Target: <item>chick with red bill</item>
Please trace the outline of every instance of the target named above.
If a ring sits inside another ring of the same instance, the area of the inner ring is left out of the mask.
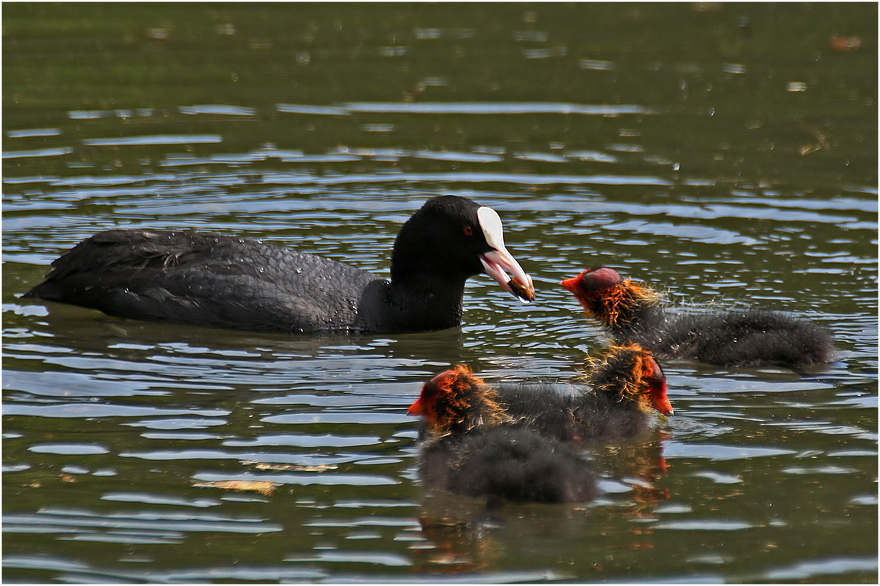
[[[559,503],[587,501],[597,496],[597,488],[591,464],[562,443],[519,424],[505,412],[492,388],[480,386],[478,393],[470,382],[441,373],[425,384],[419,399],[410,406],[408,413],[425,417],[426,433],[420,445],[419,469],[426,486],[470,497],[485,498],[490,507],[504,501]],[[463,367],[459,372],[471,372]]]
[[[829,363],[833,357],[833,345],[829,333],[809,321],[776,311],[756,308],[741,309],[677,310],[664,304],[662,295],[650,287],[621,275],[607,266],[582,271],[579,275],[562,281],[561,285],[575,296],[583,308],[585,315],[600,322],[608,335],[616,342],[638,344],[664,359],[673,358],[687,359],[722,366],[781,366],[796,369],[807,365]]]
[[[672,417],[673,410],[667,394],[666,380],[661,367],[650,352],[637,345],[613,346],[600,360],[592,362],[587,371],[572,383],[542,382],[503,382],[493,385],[487,384],[463,364],[437,374],[425,384],[419,398],[410,408],[410,414],[425,415],[427,431],[435,435],[458,433],[483,425],[513,424],[533,429],[545,436],[562,441],[614,441],[645,434],[654,427],[655,412]]]

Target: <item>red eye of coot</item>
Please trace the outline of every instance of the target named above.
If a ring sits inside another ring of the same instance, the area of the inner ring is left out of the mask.
[[[466,236],[470,236],[473,234],[473,230],[471,226],[465,226],[463,229],[463,231]]]

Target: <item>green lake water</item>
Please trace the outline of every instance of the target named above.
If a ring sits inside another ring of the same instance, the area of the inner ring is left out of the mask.
[[[268,4],[8,3],[3,5],[3,579],[7,582],[877,582],[877,570],[877,245],[877,4],[358,3]],[[723,368],[672,360],[663,362],[675,414],[646,439],[589,450],[603,491],[595,501],[565,505],[507,505],[488,517],[481,501],[426,490],[418,475],[418,421],[405,413],[425,380],[450,364],[466,362],[488,380],[568,380],[608,343],[558,281],[600,264],[658,286],[672,302],[694,308],[762,306],[800,315],[830,330],[835,340],[835,362],[809,370]],[[461,194],[499,211],[508,248],[535,280],[538,299],[523,305],[483,275],[468,281],[462,327],[439,332],[357,337],[291,336],[193,328],[115,319],[89,310],[19,297],[44,275],[53,259],[87,236],[107,228],[193,229],[238,234],[327,256],[387,276],[390,249],[398,228],[428,197]],[[233,491],[217,483],[242,480],[272,482],[272,491]]]

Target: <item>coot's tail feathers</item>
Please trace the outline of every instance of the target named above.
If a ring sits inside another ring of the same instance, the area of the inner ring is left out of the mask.
[[[79,304],[77,299],[80,294],[86,295],[89,290],[100,290],[106,286],[106,281],[123,278],[130,273],[136,274],[140,271],[157,266],[166,266],[174,261],[175,253],[171,250],[161,250],[156,244],[156,233],[128,230],[111,230],[96,234],[84,240],[51,263],[51,269],[45,281],[29,290],[24,296]]]
[[[221,235],[166,231],[112,230],[99,233],[83,241],[53,262],[46,280],[27,292],[25,296],[89,307],[118,317],[247,330],[295,332],[335,329],[336,324],[353,325],[357,310],[352,302],[376,276],[333,260],[251,240]],[[332,275],[340,288],[316,287],[314,276]]]
[[[251,254],[251,249],[262,247],[262,243],[227,236],[188,232],[134,230],[110,230],[98,233],[84,240],[51,263],[51,268],[44,282],[31,289],[24,296],[84,305],[83,300],[90,301],[107,291],[161,286],[164,282],[174,282],[174,272],[185,270],[190,266],[204,266],[225,267],[227,274],[232,274],[235,257]],[[249,263],[239,258],[238,272],[255,271]],[[209,271],[203,271],[203,280],[211,275]],[[198,287],[198,281],[194,281],[189,288]]]
[[[199,246],[184,234],[126,230],[112,230],[99,233],[81,242],[53,262],[45,281],[29,290],[23,297],[68,303],[101,310],[112,315],[142,319],[172,319],[177,312],[185,314],[194,310],[195,301],[178,298],[163,285],[163,280],[158,275],[179,263],[181,258],[198,254]]]

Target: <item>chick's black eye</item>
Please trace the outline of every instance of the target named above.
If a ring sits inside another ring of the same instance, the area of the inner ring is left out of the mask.
[[[661,380],[665,378],[661,367],[656,362],[654,363],[655,367],[653,370],[652,377],[656,380]]]
[[[468,225],[463,228],[463,231],[466,236],[470,236],[473,234],[473,230],[471,226]]]

